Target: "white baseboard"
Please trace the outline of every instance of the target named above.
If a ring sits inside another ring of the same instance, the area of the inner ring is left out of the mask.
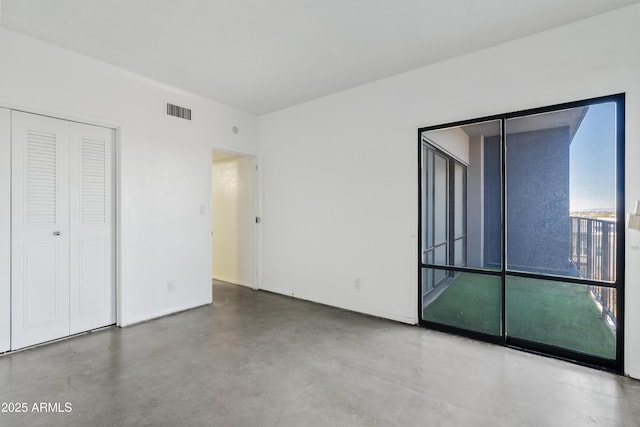
[[[329,301],[324,300],[308,295],[306,295],[281,288],[268,286],[263,284],[260,289],[263,290],[279,294],[289,296],[294,298],[312,302],[363,314],[369,315],[408,324],[413,325],[418,323],[417,318],[387,312],[382,310],[360,307],[349,306]]]
[[[135,316],[129,321],[118,326],[122,327],[126,327],[131,326],[175,314],[197,308],[205,306],[211,304],[211,301],[205,303],[193,305],[183,306],[161,311],[156,313],[143,315],[139,316]]]
[[[630,377],[635,379],[640,380],[640,370],[636,369],[627,369],[625,373],[626,374]]]

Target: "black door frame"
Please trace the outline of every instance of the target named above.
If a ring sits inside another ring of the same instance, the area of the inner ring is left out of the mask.
[[[625,295],[624,289],[625,263],[625,182],[625,93],[593,98],[543,107],[419,128],[418,133],[418,315],[419,325],[432,329],[476,339],[564,360],[592,367],[623,373],[624,369]],[[613,283],[565,277],[555,277],[541,274],[520,272],[508,270],[506,264],[507,246],[506,231],[506,158],[504,154],[506,146],[506,124],[508,119],[603,103],[616,103],[616,275],[616,279]],[[422,162],[423,132],[498,120],[501,124],[501,227],[502,233],[501,246],[502,268],[498,271],[423,263],[422,244],[423,187],[422,182]],[[512,337],[506,335],[506,276],[530,278],[613,288],[617,291],[616,359],[609,359],[579,352],[556,346]],[[460,328],[423,319],[422,284],[422,271],[426,268],[434,268],[456,272],[465,272],[501,277],[501,332],[499,336]]]

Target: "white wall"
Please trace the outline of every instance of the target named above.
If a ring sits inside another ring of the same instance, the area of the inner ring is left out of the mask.
[[[0,106],[10,106],[100,124],[118,126],[119,169],[118,218],[120,252],[118,260],[121,309],[119,316],[122,326],[176,311],[211,302],[210,241],[210,175],[212,147],[253,153],[258,151],[258,118],[215,102],[4,29],[0,29]],[[167,101],[193,108],[192,122],[165,116],[165,105]],[[4,190],[7,178],[5,156],[1,156],[3,164],[0,174],[0,205],[5,206],[8,200]],[[0,213],[0,230],[7,230],[6,218]],[[167,281],[174,281],[174,292],[167,292]],[[1,254],[0,264],[9,265],[5,254]],[[241,131],[237,134],[231,132],[234,125]],[[0,150],[7,150],[5,143]]]
[[[0,352],[8,351],[10,347],[10,260],[10,218],[11,214],[10,209],[10,202],[11,188],[10,184],[11,168],[10,135],[10,110],[6,109],[0,108]]]
[[[627,92],[627,151],[626,190],[628,211],[633,208],[633,201],[640,198],[640,169],[634,166],[640,159],[640,39],[640,6],[633,6],[604,15],[339,93],[261,117],[260,134],[263,168],[262,288],[307,299],[413,323],[417,321],[417,224],[418,160],[417,128],[621,92]],[[636,249],[626,254],[626,372],[640,378],[640,252]],[[640,245],[640,232],[628,231],[627,248]],[[359,291],[354,284],[356,276],[363,281]]]
[[[213,257],[212,263],[213,269],[212,277],[218,280],[253,287],[255,282],[254,251],[254,231],[255,225],[254,188],[255,170],[253,157],[247,156],[239,156],[212,162],[212,189],[213,203],[212,207]]]

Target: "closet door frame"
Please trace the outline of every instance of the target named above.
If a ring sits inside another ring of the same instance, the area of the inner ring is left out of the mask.
[[[7,108],[0,108],[0,223],[0,353],[8,351],[11,347],[11,294],[10,283],[11,277],[10,273],[11,257],[11,163],[11,110]]]
[[[89,116],[73,115],[51,110],[46,106],[35,104],[14,103],[10,100],[0,98],[0,108],[8,110],[10,116],[12,111],[28,113],[88,125],[106,128],[113,131],[112,176],[113,189],[112,202],[112,257],[113,266],[112,270],[115,295],[114,305],[115,315],[115,325],[120,326],[124,325],[123,312],[123,291],[121,283],[123,235],[121,229],[121,222],[122,212],[121,208],[122,188],[120,176],[120,164],[121,154],[120,147],[123,128],[123,124],[115,120],[97,120]],[[0,278],[0,295],[10,295],[11,289],[10,274]],[[3,129],[2,135],[8,134],[8,140],[0,139],[0,143],[4,143],[3,152],[11,153],[11,138],[10,129]],[[9,190],[7,205],[10,205],[10,185],[11,168],[6,176],[0,176],[0,186],[5,187]],[[11,310],[1,312],[0,326],[4,321],[10,332]],[[11,254],[3,254],[1,262],[11,265]],[[7,345],[0,348],[0,353],[10,351],[10,337],[7,335]],[[9,224],[0,224],[0,226],[6,226],[10,230]],[[9,218],[11,215],[11,206],[9,206]],[[9,247],[11,244],[11,236],[9,235]],[[6,303],[7,307],[10,308],[10,303]],[[2,342],[2,336],[0,336],[0,345]],[[10,159],[6,164],[10,166]]]

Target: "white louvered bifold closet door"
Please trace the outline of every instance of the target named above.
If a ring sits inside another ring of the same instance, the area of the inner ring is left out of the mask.
[[[72,190],[70,196],[70,232],[71,236],[70,251],[70,334],[89,330],[115,323],[115,294],[113,261],[114,257],[112,208],[113,204],[113,130],[89,125],[76,124],[70,131],[70,179]]]
[[[12,316],[12,331],[11,348],[16,349],[66,336],[69,332],[69,161],[67,126],[65,121],[13,111],[12,116]]]
[[[113,266],[114,257],[112,208],[113,204],[113,158],[114,130],[14,111],[12,115],[12,317],[12,350],[108,325],[115,323],[115,292]]]

